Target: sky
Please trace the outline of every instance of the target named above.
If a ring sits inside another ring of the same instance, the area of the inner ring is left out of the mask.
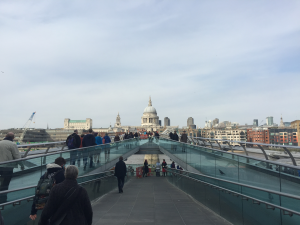
[[[266,116],[274,116],[274,123],[279,123],[281,114],[286,123],[300,118],[300,1],[256,0],[250,1],[216,0],[212,1],[144,0],[124,0],[96,1],[84,0],[64,1],[0,0],[0,129],[23,127],[32,113],[36,111],[35,123],[30,127],[41,128],[62,128],[65,117],[75,120],[93,119],[93,128],[107,127],[114,124],[119,111],[122,125],[141,125],[141,116],[150,96],[160,118],[169,117],[173,126],[186,126],[188,116],[193,118],[197,126],[204,127],[205,121],[218,118],[222,121],[228,121],[252,124],[254,119],[265,122]]]

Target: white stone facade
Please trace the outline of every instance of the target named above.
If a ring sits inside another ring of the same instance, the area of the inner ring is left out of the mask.
[[[152,106],[152,102],[150,97],[149,99],[149,102],[147,107],[144,110],[143,116],[141,118],[141,126],[144,127],[160,127],[159,122],[159,117],[157,115],[156,109]]]
[[[88,118],[85,120],[71,120],[68,118],[67,117],[64,121],[64,129],[81,129],[79,130],[83,129],[87,130],[91,128],[92,128],[92,119]]]

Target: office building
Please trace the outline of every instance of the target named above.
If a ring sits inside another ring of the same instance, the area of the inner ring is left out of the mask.
[[[194,119],[191,117],[190,116],[187,120],[187,124],[188,128],[190,125],[194,125]]]
[[[164,120],[164,124],[165,128],[166,126],[170,126],[170,119],[167,117],[165,117]]]
[[[217,125],[218,123],[219,125],[219,119],[217,118],[216,117],[213,121],[213,126]]]
[[[258,119],[254,119],[253,122],[253,126],[259,127],[258,126]]]
[[[273,118],[274,117],[270,116],[266,118],[266,123],[268,126],[272,126],[273,124]]]

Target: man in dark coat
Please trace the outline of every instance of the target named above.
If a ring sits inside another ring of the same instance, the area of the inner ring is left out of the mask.
[[[119,157],[119,162],[116,163],[115,168],[115,174],[114,174],[117,178],[118,179],[118,183],[119,193],[123,193],[124,181],[125,177],[127,173],[127,170],[126,165],[123,161],[123,157],[121,157],[123,156]]]
[[[68,147],[68,149],[75,149],[79,148],[81,144],[81,140],[79,135],[78,134],[78,130],[74,130],[74,133],[68,136],[68,138],[66,140],[66,144]],[[77,151],[75,150],[70,152],[70,163],[71,165],[75,165],[75,162],[77,158]],[[75,139],[72,145],[70,145],[69,140],[71,140],[73,138]]]
[[[92,223],[93,213],[90,201],[86,190],[77,184],[78,168],[75,166],[71,165],[66,168],[65,175],[65,179],[62,183],[55,185],[52,189],[48,200],[42,212],[40,221],[39,221],[38,225],[47,225],[50,218],[50,224],[71,225],[91,225]]]
[[[91,129],[89,129],[89,134],[85,135],[82,141],[83,148],[84,147],[88,147],[97,145],[96,142],[95,136],[93,134],[93,130]],[[94,167],[93,166],[93,154],[91,154],[89,155],[90,161],[90,168]],[[87,149],[83,150],[86,151],[83,153],[86,153]],[[85,163],[84,169],[86,168],[86,164]]]
[[[183,135],[182,133],[180,141],[186,143],[187,143],[188,138],[186,132],[187,131],[183,131]],[[186,150],[185,144],[183,144],[182,148],[182,152],[185,152]]]
[[[172,140],[173,133],[171,131],[169,134],[169,138]]]
[[[172,140],[175,141],[179,141],[179,138],[176,131],[175,130],[172,136]],[[177,143],[174,143],[173,146],[173,150],[176,151],[177,149]]]

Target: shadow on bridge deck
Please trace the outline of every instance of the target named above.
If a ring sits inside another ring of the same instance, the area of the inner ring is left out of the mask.
[[[185,193],[175,187],[162,177],[148,177],[141,179],[133,178],[127,183],[125,185],[123,194],[119,194],[116,189],[103,197],[93,204],[94,217],[93,221],[93,225],[107,224],[116,225],[146,224],[179,225],[179,224],[188,225],[200,224],[207,225],[227,225],[231,224],[208,209],[197,203]]]

